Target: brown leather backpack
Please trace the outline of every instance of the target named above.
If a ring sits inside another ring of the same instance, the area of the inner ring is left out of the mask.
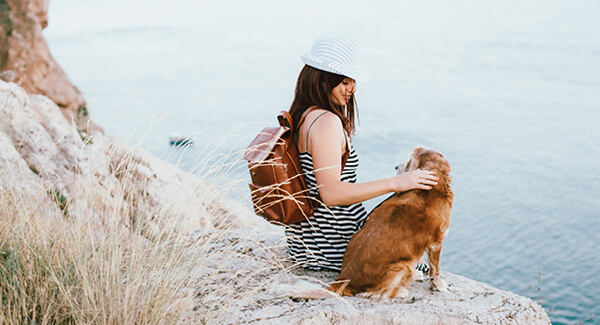
[[[253,206],[256,213],[272,223],[288,225],[299,222],[311,216],[314,212],[314,208],[318,203],[309,196],[305,181],[300,164],[297,147],[292,134],[293,122],[290,114],[286,111],[281,111],[278,116],[279,126],[275,127],[266,127],[255,138],[246,149],[244,157],[248,162],[251,179],[250,187]]]

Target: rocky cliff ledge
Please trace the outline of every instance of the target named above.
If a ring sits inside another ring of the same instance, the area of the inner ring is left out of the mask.
[[[0,79],[17,83],[23,87],[28,93],[45,95],[57,104],[68,121],[75,121],[81,130],[90,127],[94,130],[101,130],[93,124],[88,125],[88,117],[84,99],[80,91],[72,85],[65,73],[53,58],[41,31],[49,24],[47,15],[49,0],[0,0]]]
[[[276,294],[281,284],[294,283],[300,279],[323,285],[335,281],[336,274],[332,272],[313,272],[296,267],[286,259],[285,242],[281,229],[251,232],[236,230],[217,235],[216,231],[205,231],[197,234],[198,238],[212,238],[211,250],[220,252],[211,263],[202,265],[201,270],[205,276],[214,276],[214,281],[208,286],[199,288],[197,314],[189,316],[193,322],[232,324],[421,324],[550,324],[548,316],[540,305],[528,298],[494,288],[488,285],[446,272],[441,275],[449,286],[449,291],[444,293],[430,291],[427,282],[412,282],[409,298],[380,301],[354,297],[334,298],[319,300],[295,300]]]

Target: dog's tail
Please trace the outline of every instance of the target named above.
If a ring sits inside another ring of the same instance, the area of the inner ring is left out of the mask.
[[[299,280],[294,284],[278,284],[271,288],[272,294],[282,297],[288,297],[300,299],[323,299],[335,297],[339,297],[342,293],[348,283],[347,281],[334,283],[326,289],[320,285],[315,283],[311,283],[303,280]],[[331,290],[335,288],[335,291]]]

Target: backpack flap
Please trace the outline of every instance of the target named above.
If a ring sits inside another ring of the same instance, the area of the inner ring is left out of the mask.
[[[291,132],[288,128],[282,127],[267,127],[262,130],[248,146],[245,152],[244,157],[249,163],[265,161],[271,153],[277,144],[282,144],[282,139],[287,132]]]
[[[260,132],[254,140],[250,144],[246,150],[244,158],[248,161],[248,165],[252,182],[256,186],[276,185],[287,181],[289,177],[288,172],[293,172],[287,167],[296,167],[291,163],[290,159],[286,159],[286,154],[289,146],[295,146],[291,137],[291,130],[285,127],[267,127]]]

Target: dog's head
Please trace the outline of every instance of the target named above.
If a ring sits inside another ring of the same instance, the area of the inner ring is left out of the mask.
[[[406,163],[397,167],[398,174],[418,169],[434,171],[436,175],[439,179],[438,184],[433,187],[433,190],[450,191],[451,176],[450,175],[451,168],[449,163],[438,151],[426,148],[420,147],[415,149],[414,149]]]

